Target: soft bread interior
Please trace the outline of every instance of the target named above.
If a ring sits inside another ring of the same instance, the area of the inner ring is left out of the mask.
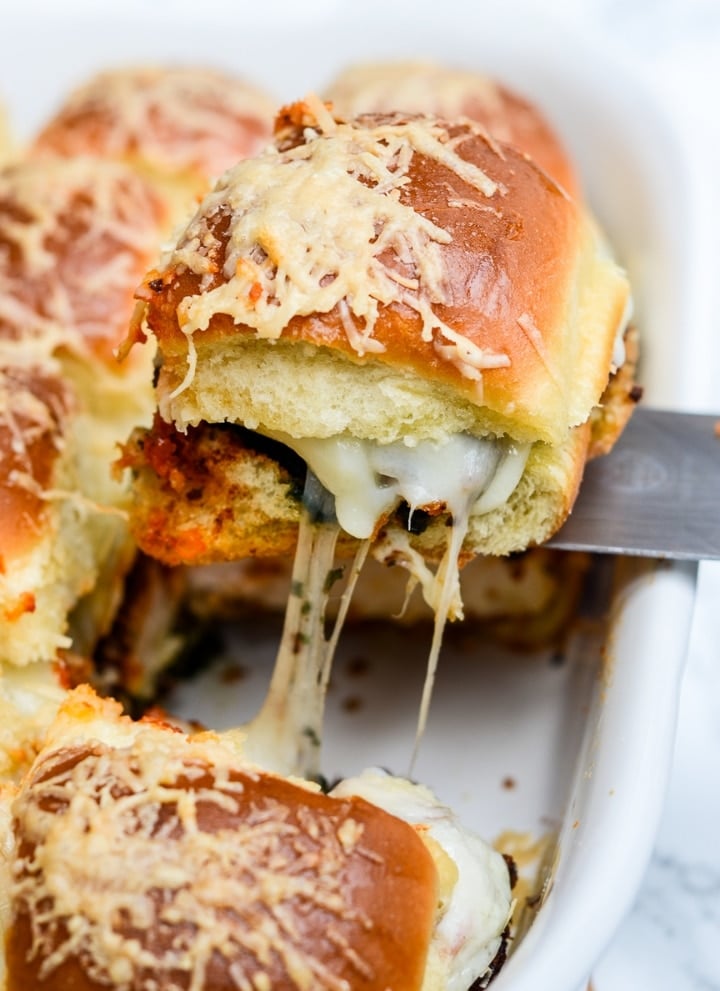
[[[499,418],[494,421],[491,413],[459,394],[449,384],[434,382],[377,361],[350,361],[337,350],[281,339],[274,345],[241,335],[234,339],[199,344],[197,369],[190,387],[174,400],[160,396],[160,412],[181,430],[202,423],[237,423],[262,433],[277,431],[296,437],[329,437],[344,434],[385,444],[403,439],[410,447],[422,439],[443,440],[456,432],[503,432]],[[161,387],[166,395],[175,376],[166,363],[161,373]]]
[[[41,662],[20,667],[12,665],[0,666],[0,786],[18,783],[27,771],[44,741],[44,737],[66,695],[61,667],[53,663]]]
[[[41,355],[32,360],[32,349],[16,350],[6,349],[0,368],[0,521],[3,533],[0,574],[0,663],[24,664],[54,659],[59,649],[71,646],[68,613],[81,596],[95,589],[102,566],[108,568],[95,605],[99,625],[108,620],[107,611],[120,583],[128,537],[127,521],[117,511],[119,488],[110,478],[111,443],[99,427],[98,421],[86,412],[58,360]]]

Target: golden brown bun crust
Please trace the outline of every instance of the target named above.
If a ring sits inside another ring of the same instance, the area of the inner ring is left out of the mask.
[[[529,156],[572,196],[579,194],[578,180],[565,148],[548,121],[537,107],[511,88],[485,75],[425,62],[401,62],[362,63],[348,67],[332,81],[322,94],[342,116],[393,111],[433,114],[447,119],[466,117],[483,125],[495,139],[515,147]]]
[[[241,79],[220,71],[180,66],[133,66],[100,73],[73,92],[36,138],[33,150],[34,154],[52,154],[70,158],[81,155],[126,159],[140,166],[168,174],[194,173],[202,185],[208,177],[219,175],[238,160],[258,151],[271,135],[274,104],[268,95]]]
[[[40,346],[47,354],[59,347],[102,359],[108,366],[116,366],[113,351],[124,338],[133,306],[132,287],[156,252],[166,215],[162,201],[144,180],[122,165],[89,159],[23,162],[0,172],[0,340],[22,342],[24,347]]]
[[[443,144],[451,144],[460,161],[480,170],[497,188],[489,197],[443,160],[415,150],[407,168],[407,181],[398,187],[400,202],[447,233],[449,241],[435,245],[442,270],[444,301],[432,304],[432,313],[463,340],[499,362],[482,367],[480,384],[454,350],[444,348],[442,334],[428,333],[420,313],[402,300],[379,305],[372,335],[381,353],[359,354],[349,332],[347,315],[338,304],[328,311],[294,315],[280,333],[281,345],[303,341],[330,351],[353,363],[374,363],[448,387],[495,417],[491,427],[527,439],[563,440],[568,428],[585,420],[606,384],[614,337],[625,306],[628,285],[595,244],[595,233],[582,210],[527,158],[508,146],[499,146],[471,125],[448,125],[436,124]],[[212,310],[213,290],[236,279],[223,270],[229,250],[228,229],[238,216],[226,203],[243,201],[243,162],[205,202],[163,271],[150,274],[140,295],[147,303],[147,321],[157,338],[164,360],[159,387],[161,397],[178,388],[186,377],[188,344],[177,309],[202,297],[209,307],[209,325],[191,334],[201,367],[205,351],[220,343],[229,347],[257,340],[255,331],[226,312]],[[322,153],[323,136],[306,139],[307,107],[291,108],[277,140],[282,150],[308,142],[311,156]],[[378,136],[382,127],[397,127],[401,143],[414,127],[431,127],[425,122],[368,115],[351,126]],[[417,266],[389,250],[381,261],[401,277],[418,278]],[[422,283],[408,294],[419,305],[427,304],[427,294]],[[181,249],[201,245],[192,271]],[[356,332],[363,329],[363,320],[352,319]],[[249,292],[264,293],[259,282]],[[275,262],[282,266],[283,245]],[[322,238],[322,230],[307,236]]]
[[[44,492],[52,486],[56,462],[63,448],[67,417],[76,405],[72,392],[55,367],[40,363],[28,364],[0,365],[0,535],[0,574],[5,574],[12,565],[13,558],[20,556],[36,541],[43,537],[47,504],[42,497]]]
[[[333,987],[344,982],[360,991],[419,991],[437,906],[437,872],[431,855],[413,827],[358,798],[335,799],[264,772],[222,753],[222,744],[212,734],[210,747],[160,725],[139,729],[134,742],[114,745],[96,740],[48,748],[41,754],[15,803],[16,848],[11,922],[7,939],[8,991],[32,991],[48,987],[95,991],[119,986],[137,991],[151,984],[160,991],[188,989],[194,973],[202,991],[233,991],[238,985],[232,974],[277,991],[299,991],[312,973],[317,987]],[[51,876],[68,878],[73,885],[73,937],[69,940],[68,917],[47,885]],[[84,834],[92,844],[97,867],[67,861]],[[147,855],[154,845],[163,855],[149,863]],[[61,826],[65,839],[58,844],[53,836]]]

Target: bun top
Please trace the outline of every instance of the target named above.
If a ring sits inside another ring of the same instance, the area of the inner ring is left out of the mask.
[[[218,735],[187,736],[161,723],[134,723],[119,714],[118,705],[98,701],[86,688],[71,693],[14,805],[17,855],[10,895],[12,916],[7,937],[8,991],[33,991],[46,983],[86,991],[109,987],[187,988],[196,991],[230,991],[240,987],[287,989],[354,987],[375,991],[420,989],[436,911],[438,881],[434,860],[413,827],[359,798],[333,798],[245,763]]]
[[[538,108],[506,85],[484,74],[424,61],[362,62],[345,68],[326,88],[323,95],[340,115],[351,117],[364,113],[395,112],[430,114],[449,120],[465,117],[482,124],[496,140],[512,145],[528,155],[571,195],[579,195],[579,183],[572,164],[560,139]]]
[[[154,255],[167,214],[160,198],[144,180],[120,164],[80,158],[75,160],[26,161],[0,171],[0,342],[14,342],[47,354],[58,348],[102,358],[109,366],[115,365],[113,351],[124,337],[133,308],[132,287]]]
[[[171,401],[190,388],[204,346],[273,342],[277,356],[296,342],[305,342],[357,365],[380,366],[439,386],[483,412],[483,428],[525,440],[558,440],[589,415],[607,381],[616,334],[629,293],[626,279],[608,256],[587,213],[523,154],[494,140],[478,124],[404,115],[365,115],[347,122],[337,118],[316,100],[290,107],[279,119],[274,146],[229,171],[206,198],[159,270],[151,272],[139,294],[147,304],[147,320],[167,360],[159,388]]]
[[[219,175],[238,160],[257,151],[270,139],[275,103],[267,94],[244,80],[216,70],[181,66],[130,66],[100,73],[75,90],[41,132],[34,143],[34,152],[69,157],[84,155],[124,159],[153,173],[182,177],[204,190],[209,176]]]

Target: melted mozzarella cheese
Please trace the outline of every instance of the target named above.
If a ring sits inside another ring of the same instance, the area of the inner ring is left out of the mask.
[[[453,435],[443,443],[424,441],[411,448],[401,442],[384,445],[345,436],[322,438],[295,438],[276,432],[271,435],[290,447],[304,459],[327,490],[334,495],[337,521],[346,532],[363,540],[371,537],[379,521],[404,500],[412,510],[431,505],[444,504],[453,517],[463,515],[470,500],[473,512],[489,512],[505,503],[518,483],[526,463],[529,446],[508,444],[495,438],[479,438],[464,434]]]
[[[335,546],[340,529],[337,523],[327,519],[326,496],[310,470],[306,482],[290,591],[285,614],[283,632],[267,696],[259,712],[244,729],[243,753],[261,765],[278,773],[314,779],[321,774],[320,751],[323,732],[325,703],[334,654],[356,583],[369,549],[369,540],[360,543],[341,599],[333,628],[329,635],[326,630],[326,611],[329,593],[337,574],[334,565]]]
[[[269,691],[262,709],[247,727],[246,751],[252,758],[281,773],[315,777],[320,773],[320,754],[326,690],[334,653],[353,587],[378,524],[404,498],[411,510],[430,505],[445,505],[452,517],[446,551],[434,575],[423,583],[423,593],[436,614],[418,720],[412,766],[426,726],[445,625],[449,617],[462,616],[459,582],[459,560],[471,512],[488,512],[506,502],[523,473],[529,450],[494,438],[478,438],[465,434],[452,435],[445,443],[422,442],[411,448],[400,442],[384,445],[349,437],[296,438],[274,431],[271,436],[295,450],[309,466],[300,520],[299,535],[283,634]],[[332,635],[325,636],[325,614],[328,595],[327,578],[333,571],[335,545],[340,528],[362,540]],[[336,522],[327,520],[332,514],[328,493],[334,498]]]
[[[626,332],[634,314],[634,301],[632,295],[629,295],[615,335],[611,363],[614,371],[622,367],[626,359],[625,336]]]
[[[512,898],[507,866],[502,856],[478,837],[462,827],[451,810],[442,804],[429,789],[390,775],[380,769],[368,769],[358,776],[341,781],[330,794],[339,797],[358,796],[415,826],[422,835],[426,831],[454,862],[457,868],[457,878],[446,907],[435,928],[432,948],[437,955],[448,991],[464,991],[486,972],[497,952],[512,909]]]

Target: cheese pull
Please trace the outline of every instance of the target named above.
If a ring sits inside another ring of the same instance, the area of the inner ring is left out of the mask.
[[[520,150],[499,141],[476,121],[402,112],[368,113],[346,119],[311,96],[279,113],[274,143],[224,174],[136,293],[141,305],[129,339],[156,338],[160,360],[156,386],[157,414],[152,429],[133,435],[122,460],[135,473],[134,531],[142,548],[170,563],[197,563],[298,552],[292,585],[314,590],[307,607],[317,624],[309,631],[291,593],[275,680],[265,712],[274,712],[276,699],[316,699],[326,681],[330,656],[322,633],[322,582],[335,550],[347,554],[358,540],[369,540],[383,559],[408,566],[436,615],[416,738],[416,751],[426,722],[445,621],[462,616],[459,567],[474,555],[506,555],[545,541],[570,513],[591,447],[595,418],[605,420],[603,402],[625,330],[629,286],[589,211]],[[309,472],[332,494],[338,527],[328,540],[316,539],[301,494]],[[320,737],[323,723],[315,706],[306,727],[291,718],[292,731]],[[623,425],[612,408],[607,414],[609,446]],[[317,760],[301,753],[291,770],[312,773]],[[307,639],[313,650],[292,652]]]
[[[323,485],[334,497],[336,518],[344,531],[360,539],[367,539],[401,502],[406,503],[410,511],[426,507],[445,506],[452,516],[463,514],[468,503],[472,504],[476,512],[488,512],[501,506],[506,502],[521,477],[528,454],[528,445],[509,445],[495,439],[476,438],[462,434],[453,435],[442,444],[427,440],[410,448],[401,441],[385,445],[346,436],[325,438],[293,438],[281,433],[272,433],[273,438],[280,441],[300,455]]]

